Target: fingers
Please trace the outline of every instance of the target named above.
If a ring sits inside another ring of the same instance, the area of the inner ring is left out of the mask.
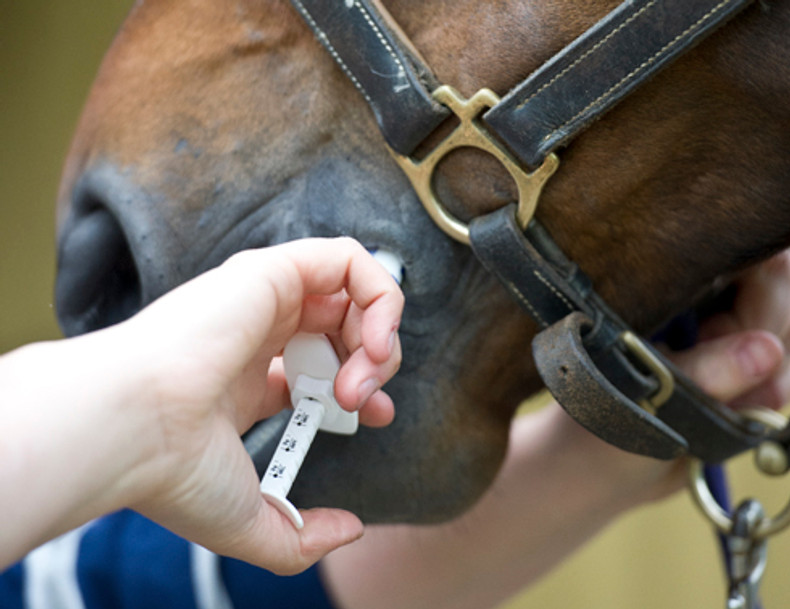
[[[767,260],[745,273],[740,282],[734,308],[743,329],[753,329],[758,328],[770,331],[786,341],[790,332],[790,253],[785,251]]]
[[[356,411],[394,374],[400,364],[400,349],[396,334],[403,306],[403,296],[397,284],[360,244],[348,238],[334,239],[307,239],[265,249],[243,252],[230,259],[214,277],[212,289],[224,292],[223,300],[228,301],[227,292],[233,291],[233,314],[224,313],[231,327],[213,334],[220,337],[236,336],[241,338],[232,341],[236,362],[238,404],[250,404],[238,418],[237,427],[244,427],[261,418],[274,414],[288,402],[280,374],[269,374],[269,387],[265,387],[266,375],[250,363],[268,361],[281,350],[297,330],[334,335],[338,356],[347,361],[340,376],[341,406]],[[363,424],[382,425],[392,419],[392,402],[387,398],[378,396],[362,416]]]
[[[338,403],[346,409],[355,410],[363,406],[398,370],[401,360],[401,353],[400,342],[396,333],[391,333],[388,339],[388,350],[386,356],[383,360],[375,360],[363,339],[340,369],[335,382],[335,392]]]
[[[299,329],[304,332],[313,333],[338,334],[341,330],[352,302],[345,289],[330,295],[308,294],[304,298],[301,318]]]
[[[778,410],[784,407],[787,403],[790,392],[790,370],[785,366],[783,371],[771,377],[754,389],[739,396],[732,401],[732,405],[737,407],[762,406],[773,409]]]
[[[247,407],[243,406],[246,397],[242,396],[236,401],[238,405],[235,420],[235,426],[239,434],[243,434],[257,421],[272,416],[291,405],[290,394],[283,370],[281,358],[275,358],[270,367],[265,387],[248,400],[252,405]],[[347,373],[354,370],[345,366],[343,375],[339,374],[340,384],[346,397],[338,399],[343,402],[342,406],[351,411],[359,409],[360,423],[370,427],[382,427],[391,423],[394,417],[394,405],[392,400],[383,390],[377,390],[368,398],[357,403],[347,397],[353,394],[355,383],[360,383]],[[385,384],[394,374],[400,362],[400,352],[399,347],[393,361],[382,368],[377,373],[380,379],[379,385]],[[263,388],[259,382],[251,388],[245,386],[244,390],[248,392]]]
[[[393,400],[382,390],[374,393],[365,403],[359,412],[359,419],[360,423],[369,427],[383,427],[388,425],[393,421],[395,414]]]
[[[307,331],[320,331],[340,336],[334,342],[341,357],[348,355],[336,378],[335,390],[338,403],[349,411],[365,407],[362,413],[362,423],[377,426],[387,424],[393,418],[392,401],[379,390],[395,373],[400,366],[401,352],[397,331],[403,306],[403,296],[398,286],[385,270],[356,242],[341,239],[333,242],[337,247],[350,249],[344,291],[327,296],[313,294],[305,300],[300,328]],[[317,284],[305,281],[305,288],[335,289],[339,285],[322,276]],[[303,267],[303,273],[313,272],[312,267]],[[312,264],[315,259],[311,257],[307,261]]]
[[[174,483],[172,479],[157,492],[130,507],[179,535],[195,542],[218,554],[233,557],[281,574],[293,574],[303,571],[334,549],[358,539],[363,534],[363,525],[355,515],[344,510],[323,508],[303,511],[304,527],[297,530],[288,518],[262,497],[253,465],[237,437],[231,432],[226,437],[230,444],[221,445],[220,441],[207,443],[206,454],[187,475],[182,475],[182,484]]]
[[[267,248],[239,252],[219,267],[181,286],[142,313],[151,316],[156,312],[171,336],[180,327],[187,340],[199,343],[213,342],[217,353],[227,354],[228,367],[236,370],[263,350],[266,357],[274,357],[298,328],[314,332],[337,332],[342,327],[350,302],[363,311],[365,326],[383,325],[386,329],[372,332],[367,329],[366,347],[375,357],[384,358],[389,330],[398,325],[403,306],[403,296],[394,280],[357,242],[349,238],[332,239],[305,239]]]
[[[393,333],[399,325],[404,302],[402,292],[387,271],[383,269],[361,245],[350,239],[341,238],[332,240],[306,240],[297,243],[291,258],[300,270],[306,293],[320,295],[334,294],[344,289],[347,296],[347,309],[343,308],[342,296],[331,300],[316,298],[306,299],[300,326],[307,331],[331,333],[341,333],[349,351],[354,351],[359,345],[347,340],[349,334],[347,328],[358,323],[358,334],[372,360],[382,362],[388,359],[392,351]],[[328,251],[318,255],[310,250],[324,248],[328,243],[335,252],[333,260],[327,260],[332,253]],[[286,244],[282,248],[295,244]],[[348,315],[353,309],[354,315]]]
[[[300,530],[295,529],[288,519],[272,506],[264,502],[258,522],[246,532],[238,545],[222,548],[222,553],[245,561],[271,571],[279,575],[291,575],[304,571],[331,551],[359,539],[363,533],[363,526],[360,520],[350,512],[337,509],[319,508],[301,511],[304,521],[304,528]]]
[[[389,274],[356,241],[341,238],[330,240],[307,240],[285,244],[278,248],[296,267],[301,277],[305,294],[300,324],[301,331],[320,332],[341,337],[342,345],[335,343],[342,358],[349,354],[337,377],[336,388],[338,401],[345,409],[358,410],[394,375],[400,364],[401,352],[397,332],[404,303],[402,292]],[[377,423],[390,418],[391,401],[377,397],[366,420]]]
[[[387,271],[383,269],[357,241],[345,237],[333,239],[307,239],[286,243],[269,249],[269,251],[285,257],[295,266],[300,275],[306,294],[329,295],[337,293],[344,289],[352,301],[363,310],[373,307],[389,312],[388,317],[399,318],[403,303],[403,297],[397,285]]]
[[[271,361],[267,374],[262,371],[251,368],[246,376],[242,376],[236,384],[236,389],[233,395],[236,412],[234,420],[238,433],[242,434],[249,430],[252,425],[261,420],[275,415],[291,405],[290,393],[283,368],[282,359],[278,357]]]
[[[362,537],[364,530],[362,522],[353,514],[344,510],[324,508],[314,508],[314,509],[302,511],[305,525],[300,534],[300,554],[304,561],[313,564],[330,552],[342,546],[353,542]],[[290,521],[286,524],[290,527]]]
[[[696,347],[672,356],[673,361],[708,393],[725,402],[730,402],[758,388],[775,374],[782,364],[784,356],[784,349],[777,337],[768,332],[756,330],[727,335],[700,343]]]
[[[706,321],[700,329],[700,339],[705,340],[744,330],[761,329],[769,331],[776,335],[787,345],[790,340],[790,251],[784,251],[743,273],[736,283],[737,293],[731,310],[717,315]]]
[[[700,384],[716,396],[717,386],[724,395],[720,398],[734,405],[766,406],[772,408],[780,408],[790,395],[790,365],[785,356],[790,343],[790,251],[785,251],[742,273],[736,284],[737,291],[731,310],[716,315],[704,321],[700,328],[700,344],[692,351],[702,354],[694,368],[700,373]],[[687,357],[681,356],[681,361],[688,361]]]

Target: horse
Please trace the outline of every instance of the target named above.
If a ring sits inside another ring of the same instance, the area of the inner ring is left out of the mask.
[[[352,235],[366,246],[395,250],[404,260],[403,367],[386,388],[396,404],[396,421],[385,430],[363,430],[352,438],[320,437],[292,493],[298,506],[325,505],[350,509],[368,522],[438,522],[467,510],[491,483],[505,454],[509,424],[521,400],[543,386],[528,346],[540,327],[523,313],[465,245],[449,239],[427,216],[407,179],[384,145],[374,117],[354,87],[287,0],[153,2],[137,1],[103,60],[69,151],[58,196],[59,256],[56,298],[59,322],[68,336],[120,322],[167,291],[243,250],[310,236]],[[604,300],[629,324],[647,336],[742,269],[790,245],[790,138],[790,48],[790,1],[755,3],[602,116],[559,153],[560,167],[544,186],[535,215],[566,255],[583,270]],[[502,95],[619,5],[615,0],[498,0],[494,2],[386,0],[382,5],[442,81],[468,97],[484,86]],[[464,222],[502,207],[518,197],[509,173],[487,154],[463,147],[441,162],[434,186],[453,216]]]

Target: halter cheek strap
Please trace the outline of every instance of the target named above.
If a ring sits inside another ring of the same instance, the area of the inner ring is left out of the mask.
[[[438,82],[413,48],[401,42],[406,38],[398,35],[395,25],[383,8],[372,2],[353,0],[291,0],[293,4],[311,28],[315,35],[360,92],[371,108],[382,133],[391,148],[401,154],[410,154],[450,113],[447,108],[434,100],[430,92],[438,87]]]
[[[639,339],[593,290],[591,283],[576,264],[567,259],[542,227],[534,219],[524,232],[516,222],[514,205],[510,205],[475,220],[469,225],[473,251],[487,270],[493,273],[541,328],[532,345],[534,359],[542,379],[558,402],[582,425],[607,441],[627,451],[667,459],[690,453],[708,462],[718,462],[761,443],[765,438],[765,428],[739,416],[702,392],[648,343]]]

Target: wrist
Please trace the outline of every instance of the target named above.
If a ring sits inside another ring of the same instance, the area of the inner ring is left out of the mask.
[[[28,345],[0,358],[0,382],[3,398],[0,402],[0,425],[4,430],[3,447],[4,465],[0,474],[3,488],[21,490],[0,496],[0,512],[8,525],[0,537],[10,556],[19,556],[37,545],[87,521],[128,504],[143,483],[136,475],[149,450],[145,430],[145,411],[132,399],[134,383],[140,376],[130,375],[122,352],[117,350],[113,337],[99,333],[79,338]]]
[[[84,359],[86,372],[82,382],[94,386],[89,406],[93,408],[93,415],[103,439],[96,453],[107,455],[105,487],[108,511],[129,507],[151,492],[151,488],[158,483],[152,473],[150,464],[155,461],[161,451],[159,410],[156,400],[156,364],[147,345],[141,344],[134,328],[124,323],[84,337]]]
[[[558,404],[553,402],[538,414],[542,419],[544,452],[556,462],[556,467],[564,468],[569,478],[586,500],[613,516],[646,503],[662,499],[682,488],[685,480],[682,463],[677,461],[663,461],[626,452],[605,442],[584,428],[570,417]]]
[[[86,504],[92,502],[96,507],[92,517],[127,506],[146,490],[146,478],[142,473],[155,452],[154,435],[151,431],[156,423],[155,410],[152,404],[146,354],[135,348],[134,339],[121,325],[72,339],[37,345],[41,352],[36,356],[47,365],[42,371],[47,381],[42,387],[44,395],[34,396],[37,404],[51,403],[53,420],[60,422],[59,427],[50,429],[50,437],[45,440],[59,442],[68,455],[63,464],[74,460],[70,477],[83,486]]]

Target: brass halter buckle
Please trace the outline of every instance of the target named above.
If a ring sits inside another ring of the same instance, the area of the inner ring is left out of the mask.
[[[654,394],[638,402],[639,406],[649,414],[656,415],[659,408],[671,398],[675,388],[675,378],[669,369],[654,354],[637,335],[630,331],[624,331],[620,336],[620,340],[627,349],[633,355],[647,367],[658,381],[659,387]]]
[[[540,167],[530,173],[524,170],[521,165],[487,130],[478,119],[483,112],[499,103],[499,97],[489,89],[483,88],[466,101],[453,87],[444,85],[437,88],[432,95],[436,101],[448,107],[460,119],[460,124],[421,160],[391,152],[393,156],[410,180],[415,191],[427,211],[436,224],[451,237],[469,246],[470,242],[468,226],[452,215],[436,195],[433,185],[434,171],[440,161],[453,150],[463,147],[474,147],[489,153],[502,164],[516,183],[518,195],[517,220],[523,230],[534,214],[543,185],[559,166],[559,160],[555,154],[548,155]]]

